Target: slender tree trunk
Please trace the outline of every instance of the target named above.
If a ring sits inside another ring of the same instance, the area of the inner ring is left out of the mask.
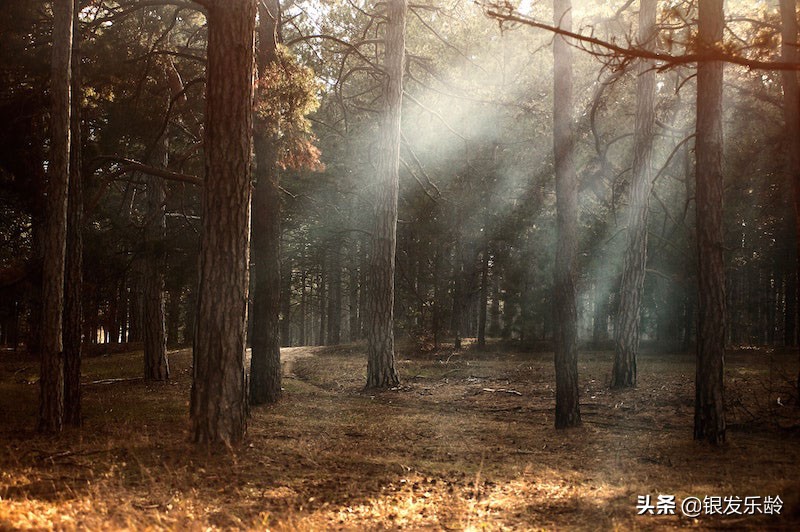
[[[340,245],[336,245],[331,254],[330,274],[328,304],[328,320],[327,345],[339,345],[341,341],[342,301],[342,273]]]
[[[486,342],[487,314],[489,285],[488,287],[489,277],[489,248],[487,244],[483,249],[482,258],[481,280],[480,285],[478,326],[477,343],[479,348],[486,348]]]
[[[77,14],[80,7],[79,0],[74,0],[73,25],[72,75],[72,104],[70,155],[70,179],[69,186],[66,261],[65,266],[63,343],[64,353],[64,422],[72,426],[81,426],[81,392],[80,388],[83,326],[82,319],[83,277],[83,194],[81,148],[81,98],[82,82],[80,64],[80,35],[74,30],[78,28]]]
[[[554,149],[556,182],[557,236],[556,262],[554,277],[554,294],[556,326],[555,339],[556,406],[555,428],[565,428],[579,425],[581,421],[579,403],[577,357],[577,317],[575,281],[578,203],[578,182],[573,160],[574,136],[572,129],[572,57],[571,44],[562,36],[555,36],[553,45],[554,61]],[[554,23],[562,28],[571,31],[572,27],[571,0],[554,0]]]
[[[327,317],[327,299],[326,297],[328,293],[326,263],[326,253],[324,250],[320,267],[318,288],[319,310],[319,323],[317,345],[323,346],[326,345]]]
[[[359,316],[360,310],[358,305],[359,299],[359,275],[357,261],[359,256],[357,248],[356,240],[351,243],[351,262],[348,269],[349,277],[348,283],[349,303],[349,342],[356,342],[359,338]]]
[[[74,7],[73,0],[55,0],[53,4],[54,19],[51,76],[51,149],[48,171],[46,219],[43,240],[44,259],[42,273],[41,357],[39,431],[53,433],[62,431],[64,412],[64,358],[62,336],[67,225],[68,192],[70,172],[71,86],[71,69]]]
[[[501,325],[500,320],[501,316],[500,301],[500,273],[497,264],[497,259],[496,256],[493,265],[491,279],[492,290],[491,303],[489,315],[488,335],[491,337],[499,337],[501,333]]]
[[[307,312],[306,305],[306,296],[307,272],[304,267],[300,272],[300,330],[299,334],[300,338],[300,345],[308,345],[308,340],[306,337],[306,316]]]
[[[460,234],[456,240],[454,255],[454,263],[453,274],[454,278],[453,287],[453,304],[451,318],[451,327],[453,332],[454,342],[454,349],[459,350],[462,348],[462,331],[464,300],[464,265],[462,244]]]
[[[170,374],[166,351],[164,272],[165,261],[162,249],[166,231],[166,191],[163,178],[155,176],[146,176],[147,192],[147,220],[145,232],[145,253],[142,266],[142,290],[144,357],[144,379],[151,381],[164,381],[169,379]],[[158,163],[166,169],[168,163],[168,155],[166,139],[160,139],[159,144]]]
[[[204,185],[197,318],[194,343],[194,374],[190,406],[193,440],[199,444],[229,446],[242,441],[246,431],[247,404],[244,361],[247,316],[250,216],[254,43],[256,0],[215,0],[208,3],[208,48],[206,98],[205,152],[206,179]]]
[[[177,286],[168,291],[168,303],[166,311],[166,323],[167,327],[166,336],[168,348],[174,348],[180,345],[179,336],[179,330],[181,322],[181,287]]]
[[[725,291],[723,252],[723,228],[722,224],[723,200],[722,154],[723,146],[722,117],[723,68],[722,62],[711,61],[699,63],[697,81],[696,177],[697,233],[699,268],[699,315],[697,343],[696,401],[695,406],[694,439],[705,439],[714,444],[724,443],[726,431],[724,407]],[[721,45],[724,23],[723,0],[707,0],[699,4],[699,38],[701,46],[710,48]]]
[[[367,388],[387,388],[399,384],[394,357],[394,279],[397,233],[397,208],[399,185],[399,161],[405,44],[406,0],[388,0],[386,4],[385,54],[384,65],[383,108],[379,152],[377,158],[377,191],[369,270],[370,274],[370,309],[368,315],[368,349]]]
[[[288,347],[292,345],[291,320],[291,311],[292,289],[293,274],[292,263],[287,257],[284,257],[280,281],[281,285],[281,291],[279,304],[280,308],[280,346]]]
[[[639,346],[639,336],[641,304],[647,257],[647,230],[650,196],[653,184],[652,159],[653,136],[655,119],[655,71],[651,62],[640,60],[638,67],[637,94],[632,180],[630,190],[626,247],[622,277],[619,292],[620,296],[615,337],[615,354],[611,382],[611,388],[635,387],[637,378],[637,354]],[[639,45],[648,50],[655,49],[656,0],[641,0],[639,15]]]
[[[254,138],[256,162],[256,182],[253,200],[252,252],[254,260],[255,290],[253,296],[253,317],[252,352],[250,374],[250,404],[257,405],[277,402],[281,395],[280,330],[279,324],[281,283],[280,264],[281,211],[278,168],[278,124],[270,124],[257,118]],[[260,75],[278,60],[277,53],[280,23],[280,6],[278,0],[268,0],[259,4],[258,48],[256,58]]]

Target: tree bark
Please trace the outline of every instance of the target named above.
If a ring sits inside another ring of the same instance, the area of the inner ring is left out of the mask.
[[[723,228],[722,224],[723,204],[722,152],[723,148],[722,114],[723,63],[711,61],[698,64],[697,87],[696,167],[697,243],[699,265],[698,286],[699,315],[697,341],[696,399],[695,407],[694,439],[707,439],[712,444],[724,444],[726,431],[724,403],[725,293],[725,277],[723,257]],[[723,0],[707,0],[699,4],[699,38],[701,47],[712,48],[721,44],[724,24]]]
[[[146,176],[147,194],[147,219],[145,231],[145,253],[142,271],[142,306],[144,349],[144,379],[151,381],[164,381],[169,379],[170,374],[166,351],[164,272],[165,263],[162,248],[166,232],[166,191],[163,178],[155,176]],[[159,149],[159,164],[166,168],[167,164],[167,152],[166,139],[161,139]]]
[[[611,388],[627,388],[636,386],[641,304],[647,258],[647,231],[650,197],[653,185],[652,154],[655,117],[655,71],[651,61],[640,60],[637,69],[637,104],[635,122],[634,157],[629,199],[628,224],[622,276],[620,286],[620,298],[615,333],[615,354],[611,380]],[[657,5],[655,0],[641,0],[639,15],[639,45],[648,50],[654,50]]]
[[[394,349],[394,279],[397,233],[397,211],[399,184],[399,161],[405,44],[406,0],[388,0],[386,4],[385,55],[384,62],[385,78],[383,86],[383,111],[380,124],[380,141],[376,164],[377,185],[371,253],[369,267],[369,305],[367,335],[368,339],[368,349],[367,388],[386,388],[399,385],[399,377],[395,368]]]
[[[796,253],[794,273],[789,277],[787,296],[786,345],[798,346],[797,314],[798,304],[798,289],[800,285],[800,93],[797,71],[782,71],[784,98],[784,115],[786,124],[788,151],[788,173],[794,196]],[[781,50],[782,60],[786,62],[797,62],[800,57],[798,46],[797,4],[795,0],[780,0],[780,7],[782,23],[782,43]],[[800,395],[800,371],[797,380],[797,390]]]
[[[54,433],[62,431],[64,415],[64,358],[62,333],[65,271],[68,193],[70,170],[71,89],[71,74],[74,6],[73,0],[54,0],[53,5],[54,21],[51,72],[51,149],[48,171],[46,220],[43,236],[43,245],[41,339],[40,407],[38,427],[41,432]]]
[[[479,309],[477,343],[479,348],[486,348],[486,342],[488,294],[489,288],[488,284],[489,280],[489,246],[485,245],[482,254],[482,263],[479,302]]]
[[[342,277],[341,254],[341,246],[337,243],[331,253],[330,258],[330,276],[328,294],[328,306],[327,313],[328,317],[327,338],[327,345],[339,345],[341,341],[342,301]]]
[[[78,26],[77,16],[79,8],[79,0],[74,0],[73,9],[72,91],[71,110],[70,175],[68,199],[67,243],[65,268],[63,334],[64,362],[64,423],[73,426],[81,426],[81,396],[80,383],[81,373],[83,318],[82,307],[83,287],[83,192],[81,150],[81,101],[80,97],[82,84],[80,64],[80,37],[75,30]]]
[[[256,123],[254,139],[256,163],[256,182],[253,200],[252,250],[254,261],[255,290],[253,296],[253,328],[251,340],[252,350],[250,373],[250,404],[257,405],[277,402],[281,396],[280,325],[279,327],[281,283],[280,261],[281,211],[279,185],[277,124]],[[277,54],[280,26],[280,6],[278,0],[268,0],[259,4],[258,45],[256,59],[259,72],[263,72],[278,60]]]
[[[205,160],[206,176],[202,202],[203,212],[200,252],[198,300],[194,345],[194,373],[190,409],[193,440],[198,444],[231,446],[241,441],[246,433],[247,404],[244,361],[247,316],[250,222],[254,49],[256,0],[208,1],[208,48],[206,97]]]
[[[554,147],[556,184],[557,238],[556,261],[554,275],[554,295],[556,324],[555,341],[556,405],[555,428],[565,428],[579,425],[581,421],[579,405],[577,358],[577,315],[575,281],[578,203],[578,181],[573,159],[574,143],[574,134],[572,130],[572,58],[571,45],[563,36],[554,36],[553,50],[554,58]],[[567,31],[572,29],[571,0],[554,0],[554,23]]]

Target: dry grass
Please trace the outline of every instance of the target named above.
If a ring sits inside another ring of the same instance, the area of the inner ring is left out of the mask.
[[[727,378],[731,427],[728,446],[719,450],[691,440],[694,368],[691,356],[647,354],[640,362],[640,387],[634,391],[612,392],[607,387],[610,353],[582,353],[580,364],[584,426],[561,432],[552,429],[553,373],[551,355],[493,351],[442,352],[422,357],[399,356],[403,387],[380,394],[361,393],[365,364],[362,346],[288,351],[286,398],[280,405],[253,410],[247,443],[230,454],[208,454],[188,444],[187,419],[191,355],[185,351],[171,354],[174,382],[152,386],[138,379],[142,355],[133,353],[87,359],[85,382],[116,378],[135,379],[85,386],[85,426],[52,439],[33,433],[37,400],[36,363],[14,354],[0,355],[0,528],[176,529],[237,528],[287,530],[368,529],[642,529],[679,527],[796,529],[800,525],[798,417],[786,376],[796,374],[796,354],[774,354],[761,351],[738,352],[730,355]],[[783,516],[726,517],[689,519],[678,516],[636,516],[636,496],[645,494],[762,496],[779,494],[785,502]]]

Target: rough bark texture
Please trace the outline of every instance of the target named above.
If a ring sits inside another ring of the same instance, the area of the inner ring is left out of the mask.
[[[80,44],[78,35],[75,31],[73,38],[72,63],[72,103],[70,157],[70,177],[68,199],[67,241],[65,271],[63,329],[62,335],[64,354],[64,423],[73,426],[81,426],[81,393],[80,386],[82,349],[83,241],[83,194],[81,148],[81,101]],[[77,13],[80,0],[74,0],[73,28],[77,28]]]
[[[793,275],[789,275],[787,286],[787,311],[785,344],[794,346],[798,344],[797,327],[797,291],[800,284],[800,91],[797,72],[788,70],[782,72],[782,77],[784,96],[784,114],[786,125],[786,139],[788,147],[787,169],[794,196],[796,249],[795,270]],[[780,7],[782,22],[782,59],[787,62],[797,62],[800,55],[798,48],[797,0],[780,0]],[[797,381],[797,390],[800,395],[800,372]]]
[[[64,406],[64,368],[62,335],[69,175],[71,112],[71,74],[74,0],[55,0],[53,4],[54,19],[51,76],[51,147],[48,174],[45,227],[42,237],[43,252],[42,282],[40,404],[38,427],[40,431],[52,433],[60,432],[63,426]]]
[[[725,285],[723,255],[723,228],[722,223],[723,203],[722,151],[723,147],[722,112],[723,63],[719,62],[703,62],[698,65],[697,88],[696,162],[697,238],[699,264],[698,287],[699,314],[697,343],[696,394],[694,432],[695,439],[705,439],[714,444],[722,444],[725,439],[726,427],[724,409],[723,379],[725,336]],[[699,4],[699,35],[701,47],[713,47],[721,43],[724,25],[723,12],[723,0],[707,0]]]
[[[252,251],[253,255],[255,283],[253,298],[253,327],[251,340],[252,350],[250,374],[250,403],[254,405],[273,403],[279,400],[281,392],[280,336],[280,300],[281,284],[280,261],[280,243],[281,229],[277,137],[277,124],[257,123],[254,138],[256,165],[256,182],[253,201]],[[277,61],[277,44],[279,39],[280,9],[278,0],[269,0],[259,4],[259,16],[257,62],[259,72],[264,72],[267,66]]]
[[[395,368],[393,324],[394,300],[394,284],[399,176],[399,160],[401,125],[401,105],[402,101],[407,0],[389,0],[386,4],[386,21],[384,70],[386,75],[383,90],[384,109],[381,119],[380,141],[376,164],[377,189],[371,251],[369,266],[369,306],[367,330],[368,350],[367,388],[385,388],[395,386],[400,382]]]
[[[203,196],[203,213],[200,256],[197,321],[194,345],[194,374],[190,408],[193,441],[201,444],[230,446],[242,440],[246,432],[247,404],[244,361],[247,314],[250,219],[254,39],[256,4],[254,0],[217,0],[208,5],[208,48],[206,102],[205,147],[206,177]]]
[[[611,382],[611,388],[635,387],[637,376],[637,354],[639,346],[639,331],[642,294],[644,285],[647,256],[647,231],[650,197],[653,185],[652,154],[655,113],[655,71],[652,66],[652,62],[641,60],[638,66],[637,92],[632,179],[630,189],[626,247],[619,296],[619,305],[615,331],[615,354]],[[653,50],[655,44],[656,0],[641,0],[639,15],[639,45],[646,49]]]
[[[145,232],[145,245],[146,253],[143,266],[143,314],[144,358],[144,379],[152,381],[163,381],[169,379],[169,368],[166,351],[164,269],[165,263],[162,248],[166,230],[166,191],[163,178],[155,176],[146,176],[147,194],[147,218]],[[163,167],[167,166],[167,153],[166,144],[159,147],[159,164]]]
[[[565,428],[579,425],[581,421],[579,403],[577,364],[577,318],[575,280],[578,201],[578,181],[573,159],[574,139],[572,128],[572,56],[571,45],[562,36],[555,36],[553,45],[554,61],[554,144],[557,216],[557,238],[556,261],[554,273],[554,295],[556,324],[555,337],[556,406],[555,419],[555,428]],[[564,29],[572,30],[571,0],[554,0],[554,23]]]

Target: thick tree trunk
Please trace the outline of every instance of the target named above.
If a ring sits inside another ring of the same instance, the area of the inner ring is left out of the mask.
[[[247,315],[250,220],[250,205],[254,52],[254,35],[256,15],[256,0],[216,0],[208,4],[208,46],[206,102],[205,149],[206,178],[204,185],[197,316],[194,344],[194,373],[190,409],[193,440],[200,444],[229,446],[241,441],[246,433],[247,404],[244,361]]]
[[[620,298],[615,333],[615,354],[611,380],[611,388],[626,388],[636,386],[641,304],[647,257],[647,231],[650,197],[653,185],[652,158],[653,137],[655,120],[655,71],[651,62],[640,60],[638,67],[637,93],[632,180],[630,188],[626,248],[619,294]],[[648,50],[655,49],[656,0],[641,0],[639,15],[639,45]]]
[[[725,440],[726,429],[724,405],[725,291],[723,252],[723,228],[722,224],[723,204],[722,152],[723,148],[722,113],[723,69],[722,62],[702,62],[698,65],[697,86],[696,166],[697,237],[699,262],[698,293],[699,312],[697,348],[696,395],[694,430],[694,439],[705,439],[714,444],[722,444]],[[701,47],[710,48],[721,45],[724,24],[723,0],[707,0],[699,4],[699,36]]]
[[[70,171],[71,85],[71,73],[74,5],[72,0],[56,0],[53,4],[54,19],[51,76],[51,148],[48,172],[46,218],[43,239],[44,258],[42,273],[41,352],[39,431],[54,433],[62,431],[64,412],[64,359],[62,335],[66,247],[68,192]]]
[[[64,422],[72,426],[81,426],[81,395],[80,384],[81,372],[83,319],[82,308],[83,286],[83,194],[81,148],[81,101],[79,96],[81,92],[80,45],[78,33],[74,31],[72,57],[72,104],[70,155],[70,180],[69,185],[66,260],[65,267],[63,335],[64,361]],[[77,15],[79,8],[79,0],[74,0],[73,29],[78,27]]]
[[[794,275],[789,276],[787,299],[787,315],[792,317],[791,322],[787,317],[786,324],[786,344],[794,346],[798,345],[797,315],[798,301],[798,289],[800,285],[800,90],[796,71],[788,70],[782,72],[784,96],[784,115],[786,124],[788,151],[788,171],[794,194],[796,254]],[[782,23],[782,59],[787,62],[797,62],[800,57],[798,46],[797,4],[795,0],[780,0],[780,7]],[[800,398],[800,371],[797,380],[797,391]]]
[[[556,326],[555,339],[556,406],[555,428],[565,428],[579,425],[581,421],[579,403],[577,356],[577,317],[575,281],[578,203],[578,182],[573,160],[574,136],[572,129],[572,59],[571,44],[562,36],[555,36],[553,45],[554,61],[554,149],[556,182],[557,236],[556,263],[554,273],[554,294]],[[572,31],[571,0],[554,0],[554,23],[562,28]]]
[[[281,284],[280,261],[280,240],[281,232],[279,179],[278,170],[278,124],[256,123],[256,132],[254,137],[256,164],[256,182],[253,200],[252,250],[254,262],[255,290],[253,296],[253,329],[251,338],[252,350],[250,373],[250,404],[257,405],[277,402],[281,395],[280,331],[279,325]],[[264,73],[268,67],[277,61],[277,44],[279,39],[280,9],[278,0],[269,0],[259,4],[258,46],[256,59],[259,73]]]
[[[397,208],[399,185],[399,161],[405,44],[406,0],[388,0],[386,4],[385,54],[384,65],[385,77],[383,89],[383,112],[380,125],[381,129],[379,151],[377,157],[377,190],[369,271],[369,305],[367,334],[368,346],[367,388],[387,388],[399,384],[394,357],[394,281],[397,229]]]

